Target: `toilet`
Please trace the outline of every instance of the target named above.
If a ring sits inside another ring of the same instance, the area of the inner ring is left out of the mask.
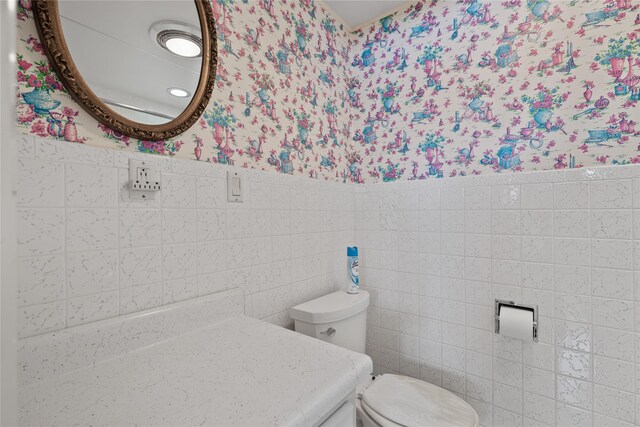
[[[369,427],[415,426],[434,427],[450,426],[455,427],[476,427],[480,424],[477,414],[469,404],[454,394],[438,386],[413,378],[401,375],[383,374],[358,387],[356,404],[357,426]],[[366,341],[366,319],[369,302],[369,294],[362,290],[357,294],[349,294],[345,291],[338,291],[304,303],[292,308],[289,316],[294,320],[296,331],[364,354]]]

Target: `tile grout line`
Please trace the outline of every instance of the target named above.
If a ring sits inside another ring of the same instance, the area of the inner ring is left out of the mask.
[[[592,189],[591,181],[587,184],[588,188],[588,214],[589,220],[587,226],[588,230],[589,254],[589,267],[588,271],[589,289],[589,316],[591,333],[593,338],[593,283],[592,279],[593,263],[592,212],[593,212]],[[591,385],[591,400],[592,404],[591,406],[592,418],[595,418],[595,372],[594,365],[593,344],[591,342],[589,355],[591,363],[590,364],[590,376],[589,381]]]
[[[69,327],[68,317],[69,313],[68,303],[69,299],[68,280],[68,267],[67,258],[68,256],[67,251],[68,241],[67,237],[68,233],[68,220],[67,197],[67,181],[68,165],[63,163],[63,200],[64,214],[63,229],[64,235],[62,260],[64,272],[64,289],[63,293],[64,299],[63,306],[64,324],[64,328]]]

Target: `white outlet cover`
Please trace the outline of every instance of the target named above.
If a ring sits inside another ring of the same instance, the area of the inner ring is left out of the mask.
[[[130,199],[141,200],[155,200],[155,195],[161,188],[161,184],[160,173],[152,168],[148,162],[141,160],[129,159],[129,182],[128,184]]]

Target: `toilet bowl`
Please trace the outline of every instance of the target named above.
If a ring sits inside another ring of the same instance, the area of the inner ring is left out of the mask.
[[[462,427],[477,427],[479,423],[478,415],[468,403],[454,394],[438,386],[410,377],[385,373],[358,387],[356,406],[358,427],[384,427],[407,426],[439,427],[443,426]],[[365,352],[366,326],[366,315],[369,302],[369,293],[361,290],[359,294],[349,294],[344,291],[338,291],[296,306],[290,311],[290,317],[294,320],[295,330],[302,333],[361,353]]]
[[[474,409],[462,399],[447,390],[429,383],[402,375],[385,374],[378,377],[362,390],[358,392],[356,403],[358,427],[394,427],[398,426],[449,427],[477,427],[480,421]]]

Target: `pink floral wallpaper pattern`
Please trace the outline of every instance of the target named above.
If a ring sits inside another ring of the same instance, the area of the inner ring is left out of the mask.
[[[213,0],[218,29],[219,62],[216,89],[206,113],[191,130],[171,140],[157,142],[132,140],[99,124],[73,102],[49,68],[37,36],[29,0],[20,0],[18,18],[18,127],[24,133],[117,149],[132,150],[340,181],[365,182],[582,167],[603,164],[640,163],[640,5],[637,0],[567,1],[535,0],[471,0],[420,2],[355,33],[350,33],[316,0]]]
[[[535,0],[465,0],[421,2],[356,33],[352,43],[348,84],[355,97],[354,141],[360,142],[365,180],[419,179],[498,172],[546,170],[608,164],[640,163],[640,3],[634,0],[572,1]]]
[[[215,89],[209,106],[197,124],[184,134],[167,141],[140,141],[121,135],[98,123],[72,100],[49,67],[37,34],[30,0],[20,0],[18,15],[18,73],[17,116],[19,131],[40,136],[116,149],[130,150],[281,172],[340,181],[358,181],[359,145],[350,138],[350,106],[347,101],[346,73],[348,37],[346,30],[315,0],[214,0],[212,4],[217,26],[219,59]]]

